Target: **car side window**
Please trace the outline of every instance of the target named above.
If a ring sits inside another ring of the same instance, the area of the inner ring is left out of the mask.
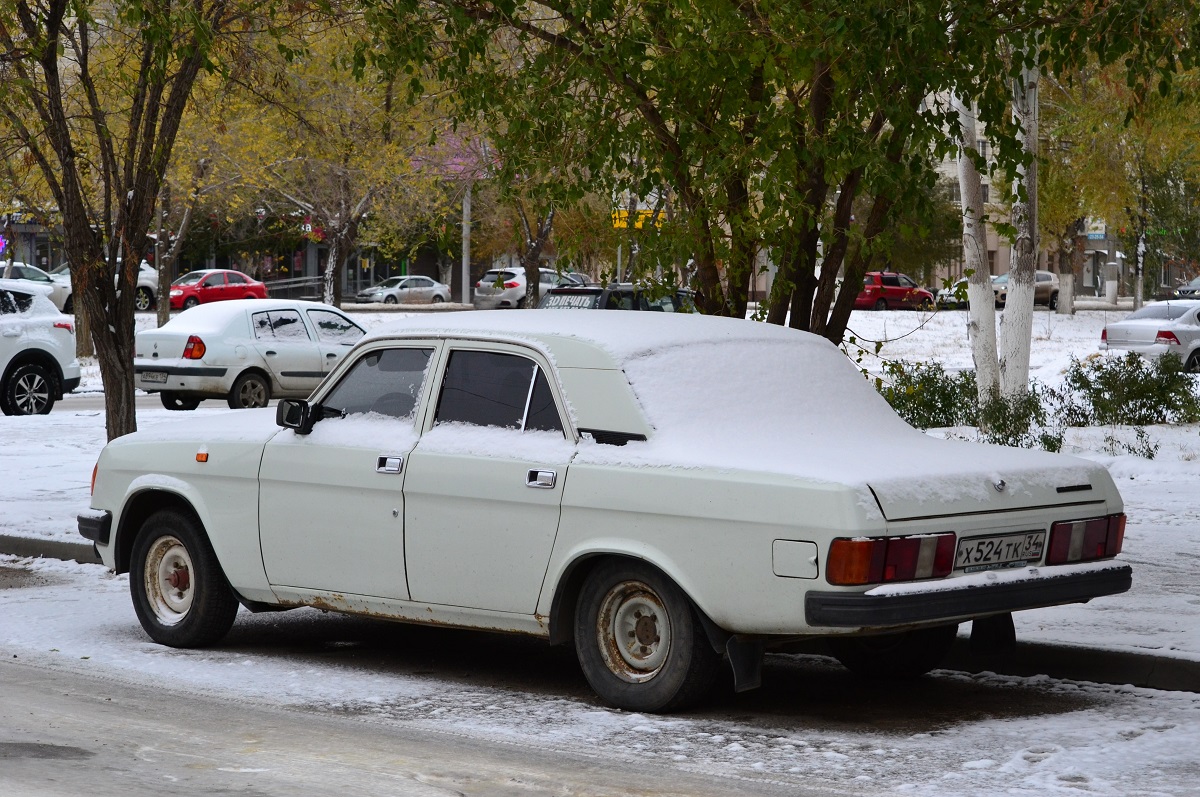
[[[252,324],[256,338],[260,339],[290,341],[306,341],[311,340],[298,312],[294,310],[276,310],[274,311],[254,313],[252,317]]]
[[[201,286],[211,288],[224,286],[225,278],[223,274],[211,274],[202,281]]]
[[[31,295],[13,291],[0,291],[0,313],[7,314],[15,314],[27,312],[32,306],[33,298]]]
[[[902,287],[909,288],[918,288],[917,284],[910,278],[904,275],[900,275],[899,280]]]
[[[348,319],[336,313],[325,310],[309,310],[308,314],[310,322],[316,331],[320,342],[349,345],[357,341],[365,334],[364,330]]]
[[[881,276],[882,284],[885,286],[896,287],[900,287],[900,281],[898,276],[893,274],[886,274]]]
[[[534,362],[524,357],[502,353],[465,350],[451,352],[438,401],[435,424],[455,422],[506,428],[563,431],[551,390],[545,376]]]
[[[0,290],[0,314],[16,314],[18,311],[16,303],[12,295],[7,291]]]
[[[433,348],[396,348],[369,352],[357,360],[348,372],[322,402],[324,408],[341,411],[345,415],[369,413],[404,419],[413,417],[431,358]]]
[[[236,284],[244,284],[247,282],[241,274],[233,273],[226,274],[227,283],[231,285]]]

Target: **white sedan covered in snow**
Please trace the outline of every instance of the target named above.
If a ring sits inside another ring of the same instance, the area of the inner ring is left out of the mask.
[[[129,572],[133,603],[145,631],[159,643],[187,648],[215,643],[230,629],[239,603],[253,610],[306,606],[405,621],[525,633],[574,647],[586,678],[603,700],[631,711],[671,710],[702,699],[727,661],[739,690],[757,686],[763,649],[802,638],[825,637],[845,665],[867,674],[912,676],[938,665],[961,622],[1006,618],[1011,611],[1082,601],[1128,590],[1132,570],[1119,560],[1125,521],[1121,498],[1104,467],[1069,456],[930,438],[902,422],[841,352],[820,337],[750,321],[673,314],[475,313],[397,320],[366,337],[308,400],[283,400],[277,409],[179,423],[114,439],[99,457],[91,506],[78,523],[110,569]]]
[[[293,300],[237,300],[198,305],[175,315],[162,327],[137,333],[135,340],[135,387],[160,395],[166,409],[192,410],[205,398],[224,398],[232,408],[266,407],[272,397],[307,397],[332,370],[349,349],[365,332],[339,310],[324,304]]]

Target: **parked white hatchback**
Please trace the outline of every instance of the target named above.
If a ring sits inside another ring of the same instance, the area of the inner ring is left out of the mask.
[[[76,356],[76,343],[73,320],[62,314],[49,298],[50,289],[22,280],[0,279],[0,411],[5,415],[28,415],[49,413],[57,401],[80,384],[80,366]]]
[[[392,277],[359,292],[355,298],[357,303],[413,304],[424,304],[450,302],[450,290],[448,286],[425,276]]]
[[[1125,523],[1121,498],[1104,466],[1063,455],[932,438],[905,425],[837,348],[814,335],[752,321],[666,313],[583,313],[547,310],[535,313],[467,312],[397,320],[365,338],[308,401],[282,400],[277,410],[201,419],[115,439],[100,454],[91,505],[78,524],[110,569],[128,572],[134,608],[151,639],[180,648],[209,645],[228,633],[240,603],[253,610],[306,606],[404,621],[524,633],[573,646],[587,681],[607,703],[637,712],[675,709],[706,698],[727,659],[737,690],[757,686],[764,647],[822,636],[845,665],[869,675],[915,676],[936,666],[966,619],[994,635],[1015,610],[1083,601],[1128,590],[1132,569],[1118,560]]]
[[[306,397],[331,372],[352,345],[362,337],[365,331],[337,309],[320,303],[278,299],[254,300],[240,299],[199,305],[174,315],[165,326],[137,333],[135,343],[135,386],[150,393],[159,393],[166,409],[192,410],[205,398],[224,398],[232,408],[265,407],[273,397]]]

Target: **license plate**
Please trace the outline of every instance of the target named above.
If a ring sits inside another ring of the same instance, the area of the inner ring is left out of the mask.
[[[1012,534],[961,539],[958,544],[955,561],[955,569],[969,572],[1012,567],[1019,567],[1038,562],[1042,557],[1045,540],[1045,531],[1030,531]]]
[[[140,376],[143,382],[154,383],[160,383],[165,384],[167,381],[167,372],[148,371],[150,372],[142,372]]]

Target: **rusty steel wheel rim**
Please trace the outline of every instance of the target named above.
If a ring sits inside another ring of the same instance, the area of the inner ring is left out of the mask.
[[[195,591],[192,562],[188,550],[178,538],[169,535],[157,539],[147,554],[144,576],[146,596],[156,619],[163,625],[175,625],[185,619],[191,607]]]
[[[672,638],[670,618],[660,597],[647,585],[638,581],[627,581],[614,586],[602,599],[597,617],[597,641],[606,666],[615,676],[628,683],[641,683],[651,680],[662,670],[670,650]]]

